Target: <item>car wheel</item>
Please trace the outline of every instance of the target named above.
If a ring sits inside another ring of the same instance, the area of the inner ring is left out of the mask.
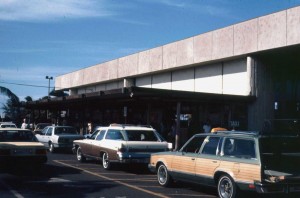
[[[107,170],[111,169],[111,164],[108,158],[108,154],[106,153],[104,153],[102,157],[102,162],[103,168]]]
[[[172,178],[169,173],[166,166],[163,164],[159,165],[159,166],[157,170],[157,175],[158,183],[162,186],[170,186],[170,185],[172,182]]]
[[[49,150],[52,154],[53,153],[55,152],[55,148],[52,142],[51,144],[50,142],[49,146]]]
[[[237,195],[237,188],[235,183],[232,178],[228,175],[223,175],[219,178],[218,183],[218,193],[220,198],[235,198]]]
[[[81,162],[85,162],[86,160],[85,156],[83,155],[80,147],[78,147],[77,150],[77,160]]]

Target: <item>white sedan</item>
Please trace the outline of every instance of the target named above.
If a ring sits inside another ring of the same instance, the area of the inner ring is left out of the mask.
[[[84,139],[84,136],[79,134],[78,133],[74,127],[70,126],[47,126],[42,130],[41,134],[36,134],[36,138],[48,148],[50,152],[56,152],[54,151],[60,148],[69,149],[71,150],[73,145],[73,141],[75,140]]]

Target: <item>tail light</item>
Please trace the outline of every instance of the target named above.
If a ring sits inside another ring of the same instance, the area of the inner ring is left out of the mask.
[[[37,155],[46,155],[47,153],[46,149],[37,149],[36,152]]]
[[[118,152],[122,153],[126,152],[126,148],[122,147],[120,148],[118,148]]]
[[[10,149],[0,149],[0,155],[10,155],[11,153],[10,154]]]

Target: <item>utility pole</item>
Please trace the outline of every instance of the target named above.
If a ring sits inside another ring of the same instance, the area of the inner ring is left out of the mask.
[[[48,79],[48,99],[50,99],[50,80],[53,80],[53,77],[51,76],[46,76],[46,79]]]

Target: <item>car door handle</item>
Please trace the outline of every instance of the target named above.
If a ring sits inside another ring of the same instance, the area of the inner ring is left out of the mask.
[[[194,161],[195,159],[196,158],[192,158],[190,159]]]
[[[217,163],[219,161],[212,161],[212,163]]]

